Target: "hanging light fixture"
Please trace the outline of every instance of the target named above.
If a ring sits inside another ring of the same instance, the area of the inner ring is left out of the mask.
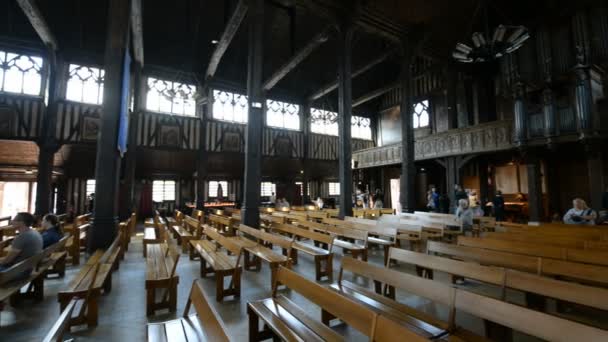
[[[485,22],[485,32],[472,32],[471,39],[472,44],[468,44],[461,42],[457,43],[453,52],[452,56],[456,61],[464,63],[485,62],[500,58],[506,54],[509,54],[519,49],[530,36],[528,29],[524,26],[498,25],[494,30],[492,35],[490,32],[488,22],[488,13],[487,4],[485,1],[481,6],[484,6]],[[473,20],[475,19],[476,15],[474,15]]]

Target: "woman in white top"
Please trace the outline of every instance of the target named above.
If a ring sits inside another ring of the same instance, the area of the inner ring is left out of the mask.
[[[595,225],[595,221],[598,215],[591,209],[587,205],[585,201],[580,198],[575,198],[573,201],[573,208],[569,209],[563,218],[564,223],[568,224],[591,225]]]
[[[315,202],[316,202],[316,204],[318,208],[319,209],[323,209],[324,203],[322,199],[320,198],[322,197],[318,197]]]

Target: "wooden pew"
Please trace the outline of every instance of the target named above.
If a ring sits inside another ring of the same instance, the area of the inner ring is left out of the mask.
[[[173,217],[166,217],[167,224],[170,226],[177,225],[181,225],[181,221],[184,215],[182,212],[176,209],[175,208]]]
[[[242,247],[233,240],[222,235],[214,228],[206,226],[204,232],[207,239],[204,240],[191,240],[190,243],[194,252],[200,256],[200,275],[204,278],[210,273],[214,273],[216,282],[216,301],[222,301],[224,297],[229,296],[240,297]],[[230,276],[230,282],[227,289],[224,286],[224,279]]]
[[[426,330],[429,335],[433,333],[432,329],[415,321],[411,321],[412,316],[417,320],[425,322],[436,328],[444,330],[451,335],[466,341],[478,339],[471,333],[456,326],[456,316],[459,311],[465,312],[485,320],[543,339],[552,341],[601,340],[608,338],[608,331],[603,330],[567,320],[480,295],[427,279],[366,263],[350,258],[343,258],[342,263],[341,276],[346,270],[353,274],[381,283],[386,287],[391,286],[449,307],[450,314],[447,322],[443,322],[397,302],[389,303],[386,297],[377,294],[363,286],[341,280],[338,284],[332,285],[332,289],[351,298],[363,303],[371,308],[404,324],[411,324],[419,329]],[[331,315],[326,315],[324,319],[332,319]]]
[[[558,235],[539,233],[524,233],[502,232],[488,232],[483,234],[483,238],[502,240],[517,241],[537,244],[557,246],[557,247],[577,249],[606,249],[608,245],[608,241],[592,241],[596,239],[583,236],[571,235]],[[589,242],[599,242],[597,245]]]
[[[396,336],[405,341],[426,341],[423,337],[417,335],[405,327],[394,322],[386,317],[378,320],[378,314],[367,307],[336,293],[285,268],[281,267],[278,271],[276,281],[273,285],[272,297],[267,299],[249,302],[247,308],[249,319],[249,341],[260,341],[272,338],[276,340],[291,341],[343,341],[344,337],[329,327],[308,314],[290,299],[278,293],[277,288],[280,283],[286,287],[304,297],[322,309],[324,317],[329,314],[340,319],[347,324],[372,340],[377,342],[392,341]],[[260,331],[260,320],[264,323],[265,329]],[[378,328],[385,330],[379,332]]]
[[[160,214],[156,211],[153,221],[154,226],[144,228],[143,247],[143,253],[144,259],[147,255],[148,245],[153,244],[157,244],[165,242],[168,238],[166,225]]]
[[[334,245],[341,248],[346,252],[350,252],[352,256],[356,258],[360,257],[362,260],[367,261],[368,253],[368,232],[364,230],[353,229],[346,226],[343,220],[329,218],[323,220],[323,224],[312,225],[308,225],[309,229],[312,229],[330,234],[335,236]],[[361,240],[363,244],[356,243]]]
[[[408,251],[396,248],[390,248],[389,259],[407,264],[411,264],[431,271],[422,273],[427,278],[432,279],[434,270],[483,282],[501,287],[502,291],[501,300],[506,300],[506,288],[522,291],[526,293],[534,293],[545,297],[557,299],[603,310],[608,310],[608,289],[593,287],[575,283],[552,279],[550,278],[508,269],[481,265],[447,258]]]
[[[195,239],[199,239],[201,234],[201,224],[198,220],[191,217],[182,215],[179,219],[179,224],[175,224],[171,226],[171,228],[178,243],[182,248],[182,253],[188,253],[190,249],[189,246],[190,246],[189,241]]]
[[[608,286],[608,267],[578,263],[554,259],[544,258],[479,248],[434,242],[427,243],[427,251],[430,255],[434,253],[448,256],[459,259],[478,262],[484,265],[498,266],[538,274],[536,275],[558,276],[566,280],[571,279],[588,284],[597,284],[604,287]]]
[[[194,280],[183,316],[177,319],[159,323],[147,323],[147,341],[152,342],[193,341],[207,341],[228,342],[231,340],[228,336],[226,327],[214,307],[209,304],[209,300],[203,289],[202,280]],[[190,310],[193,306],[195,313],[190,314]]]
[[[348,228],[363,230],[368,232],[368,236],[367,243],[370,244],[382,246],[384,250],[384,265],[387,261],[389,248],[396,245],[397,237],[397,229],[386,225],[385,222],[381,222],[373,220],[361,219],[357,219],[349,217],[345,217],[345,226],[350,227]]]
[[[165,244],[151,244],[147,246],[148,250],[146,260],[146,278],[145,282],[146,296],[146,312],[147,316],[153,315],[156,310],[167,309],[171,312],[176,311],[177,295],[177,285],[179,281],[179,277],[176,273],[176,268],[180,257],[179,253],[174,252]],[[157,290],[162,290],[159,302],[156,300],[157,296]]]
[[[216,229],[219,233],[224,234],[230,236],[235,236],[234,220],[230,217],[216,215],[210,214],[208,217],[209,225]]]
[[[608,266],[608,251],[600,250],[589,250],[565,248],[550,245],[546,245],[524,242],[485,238],[478,238],[461,236],[458,239],[458,245],[494,250],[539,257],[557,259],[581,263],[605,266]]]
[[[76,306],[82,306],[82,299],[72,299],[68,304],[62,311],[58,319],[54,324],[43,340],[43,342],[64,342],[63,337],[66,332],[69,331],[70,325],[70,319],[73,313]]]
[[[48,270],[52,268],[58,263],[65,262],[65,253],[63,249],[69,237],[65,236],[62,240],[55,244],[46,248],[40,253],[22,261],[1,272],[0,273],[0,302],[10,298],[12,304],[16,303],[18,299],[25,298],[31,298],[38,301],[44,300],[44,280]],[[27,285],[25,292],[20,291]],[[29,273],[25,277],[24,273]]]
[[[271,271],[271,286],[274,284],[278,267],[283,266],[290,267],[291,263],[290,255],[293,244],[293,239],[288,239],[278,236],[241,224],[238,228],[240,236],[234,237],[234,241],[241,245],[243,249],[245,262],[244,269],[259,271],[261,268],[261,262],[262,260],[268,263]],[[272,250],[272,246],[277,246],[283,250],[283,255],[276,253]],[[256,240],[250,240],[249,237]]]
[[[284,233],[296,238],[292,246],[291,253],[291,257],[293,264],[297,264],[298,256],[297,252],[300,251],[313,257],[315,265],[315,276],[317,281],[319,281],[324,277],[328,277],[329,281],[333,279],[333,254],[332,250],[334,238],[326,234],[318,233],[307,229],[303,229],[296,226],[285,224],[273,224],[271,228],[273,232]],[[303,239],[308,239],[321,245],[326,246],[326,249],[309,244],[302,243],[301,241],[296,241],[300,238]]]
[[[83,243],[86,239],[87,232],[90,228],[90,223],[84,223],[80,224],[67,225],[63,227],[64,232],[71,235],[71,239],[67,242],[66,247],[71,260],[72,265],[80,265],[80,255],[82,250],[86,247]],[[77,220],[75,221],[83,222],[84,219]]]

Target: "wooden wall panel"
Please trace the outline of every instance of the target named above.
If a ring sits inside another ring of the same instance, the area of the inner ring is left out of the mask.
[[[244,153],[245,137],[245,125],[216,121],[208,121],[204,131],[205,137],[205,147],[208,152],[231,152]]]
[[[2,93],[0,96],[0,138],[5,139],[36,140],[39,134],[40,125],[42,121],[42,117],[45,110],[44,102],[41,98],[35,97]]]
[[[262,153],[265,156],[296,158],[303,158],[304,154],[304,136],[302,132],[279,129],[275,129],[266,127],[264,130]]]
[[[59,142],[64,143],[90,142],[95,143],[97,140],[97,134],[100,128],[100,119],[102,108],[101,106],[69,101],[59,101],[57,109],[57,116],[56,137]]]
[[[147,147],[170,148],[176,148],[186,150],[197,150],[200,145],[200,137],[201,131],[199,118],[148,112],[143,112],[138,118],[138,146]]]

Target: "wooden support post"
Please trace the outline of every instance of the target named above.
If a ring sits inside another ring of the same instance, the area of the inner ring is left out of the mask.
[[[308,185],[310,180],[309,157],[309,152],[310,124],[309,120],[310,116],[310,103],[307,101],[303,101],[301,105],[301,125],[303,133],[303,155],[302,162],[304,174],[303,172],[302,177],[302,204],[304,205],[311,200],[309,197],[308,189]]]
[[[196,182],[196,205],[197,209],[204,210],[204,205],[206,190],[206,185],[208,169],[207,170],[208,158],[208,152],[206,148],[206,135],[204,134],[200,134],[199,143],[200,146],[197,152],[197,162],[196,171],[197,175]],[[207,118],[208,115],[212,115],[213,101],[213,90],[210,88],[205,89],[206,97],[206,103],[201,108],[201,113],[199,113],[200,119],[200,131],[202,132],[206,132]],[[229,189],[223,189],[227,194]]]
[[[542,222],[541,221],[543,217],[542,178],[540,161],[537,155],[533,152],[529,151],[522,152],[522,153],[527,165],[528,181],[528,198],[529,218],[529,222],[534,223]]]
[[[606,181],[604,178],[604,165],[602,155],[603,151],[601,142],[597,141],[587,141],[585,146],[586,154],[590,194],[589,195],[589,207],[598,209],[603,208],[602,197],[607,185]]]
[[[242,214],[242,222],[246,225],[253,227],[259,227],[259,210],[260,194],[262,145],[261,141],[263,133],[264,113],[265,104],[262,84],[263,52],[264,4],[264,0],[249,0],[249,49],[247,83],[247,92],[249,104],[249,117],[246,129],[244,188],[244,198]]]
[[[458,122],[457,99],[457,73],[449,68],[445,71],[447,82],[446,104],[447,102],[448,124],[448,129],[454,129],[458,128]]]
[[[400,105],[402,138],[401,145],[401,159],[400,190],[400,203],[402,208],[402,212],[414,212],[415,208],[415,178],[416,174],[415,165],[414,138],[412,114],[412,97],[413,95],[411,83],[412,79],[411,68],[414,57],[413,50],[408,41],[403,41],[403,47],[404,53],[402,57],[402,62],[400,79],[401,85],[401,100]]]
[[[351,161],[352,157],[351,130],[352,104],[351,63],[353,26],[349,23],[341,23],[338,29],[338,70],[339,84],[338,111],[339,143],[338,150],[340,191],[339,200],[339,217],[352,216],[352,174]]]
[[[116,0],[109,0],[108,29],[105,53],[105,69],[103,113],[101,117],[101,129],[97,144],[96,170],[95,174],[96,184],[95,194],[96,194],[92,228],[87,235],[87,249],[89,253],[101,248],[107,248],[115,238],[118,221],[117,214],[117,199],[120,163],[120,156],[117,146],[121,114],[128,106],[128,102],[123,96],[124,92],[128,92],[125,74],[129,74],[129,65],[125,65],[128,49],[130,13],[131,6],[130,1]]]
[[[133,92],[134,96],[134,105],[129,120],[129,126],[128,149],[125,158],[125,181],[127,192],[128,213],[132,212],[137,210],[138,204],[137,206],[138,199],[135,198],[135,182],[137,151],[137,144],[138,120],[144,108],[144,94],[146,87],[145,78],[142,74],[142,66],[139,62],[135,63]]]

